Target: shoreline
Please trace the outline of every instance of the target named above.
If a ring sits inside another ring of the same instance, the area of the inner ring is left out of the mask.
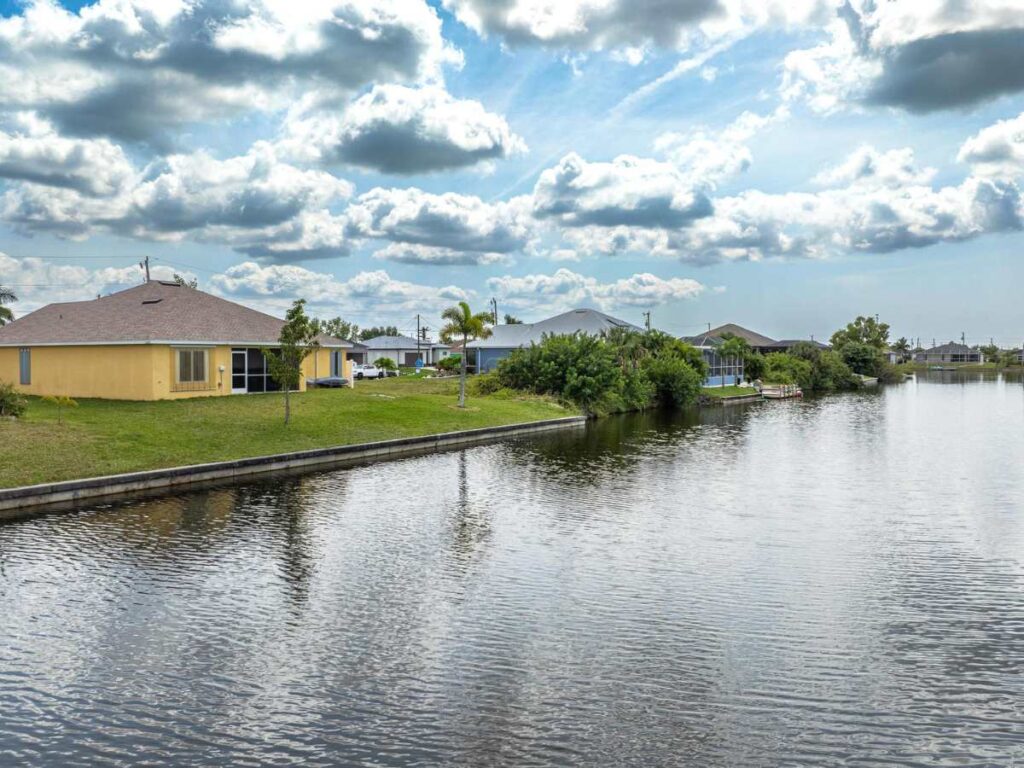
[[[506,438],[585,426],[588,419],[583,415],[556,418],[410,437],[214,462],[0,489],[0,519],[5,520],[39,514],[57,506],[75,507],[80,503],[116,496],[120,497],[239,478],[253,477],[268,473],[295,470],[321,469],[352,464],[383,461],[484,443]]]

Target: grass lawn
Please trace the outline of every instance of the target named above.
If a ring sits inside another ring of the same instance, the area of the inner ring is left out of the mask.
[[[569,416],[576,413],[540,397],[468,396],[466,410],[456,408],[458,379],[432,380],[400,377],[378,381],[356,382],[356,389],[322,389],[292,395],[292,423],[283,425],[283,396],[278,394],[202,398],[174,401],[140,402],[80,400],[78,408],[64,409],[64,423],[58,426],[56,407],[32,397],[26,415],[18,421],[0,421],[0,488],[269,454]]]
[[[730,386],[724,387],[706,387],[702,389],[702,394],[710,397],[727,398],[732,397],[747,396],[757,394],[757,390],[752,387]]]

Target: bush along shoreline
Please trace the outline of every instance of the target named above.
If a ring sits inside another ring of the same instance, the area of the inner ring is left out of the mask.
[[[699,403],[709,369],[699,349],[660,331],[641,332],[615,328],[603,337],[580,334],[545,337],[540,343],[516,350],[499,363],[495,371],[477,376],[472,384],[477,394],[492,394],[505,390],[551,396],[579,408],[590,417],[662,407],[684,408]],[[830,349],[810,342],[798,342],[786,352],[775,352],[764,355],[752,351],[742,338],[727,339],[728,353],[743,359],[746,380],[798,386],[806,393],[820,394],[861,389],[865,377],[889,384],[903,380],[902,371],[885,360],[889,326],[869,317],[860,317],[832,335]]]
[[[516,350],[498,364],[496,371],[475,377],[474,385],[479,393],[494,393],[503,389],[553,396],[577,407],[590,416],[645,410],[658,406],[685,407],[696,403],[707,375],[707,366],[699,350],[665,333],[654,331],[644,333],[614,328],[609,334],[600,337],[581,334],[546,337],[541,343]]]

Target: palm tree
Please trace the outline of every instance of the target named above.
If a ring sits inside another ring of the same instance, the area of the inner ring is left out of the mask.
[[[484,312],[473,314],[467,302],[460,302],[455,306],[449,307],[442,312],[441,317],[447,322],[440,332],[440,339],[448,345],[461,338],[462,350],[460,365],[459,407],[465,407],[465,385],[467,369],[468,341],[487,338],[493,333],[486,325],[494,319],[490,313]]]
[[[17,301],[17,297],[12,290],[0,285],[0,327],[14,319],[13,312],[8,308],[2,305]]]
[[[730,358],[735,360],[744,361],[750,353],[750,345],[743,337],[730,336],[725,339],[720,348],[720,353],[723,357]],[[726,386],[724,375],[722,386]]]
[[[900,359],[900,363],[906,361],[909,357],[911,349],[911,346],[908,340],[904,337],[900,337],[897,341],[893,343],[892,348],[898,355]]]

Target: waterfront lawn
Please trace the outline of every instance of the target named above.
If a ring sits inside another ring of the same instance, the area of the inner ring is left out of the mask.
[[[423,379],[399,377],[378,381],[357,382],[355,389],[321,389],[292,395],[292,423],[284,426],[282,394],[270,394],[149,402],[79,400],[79,407],[63,409],[63,424],[58,424],[56,406],[31,397],[27,414],[19,421],[0,421],[0,488],[223,460],[562,417],[576,414],[548,399],[532,396],[468,396],[467,409],[456,408],[458,379]]]
[[[706,396],[720,398],[725,398],[747,396],[758,394],[757,390],[752,387],[733,386],[732,385],[724,387],[706,387],[702,389],[702,394]]]

